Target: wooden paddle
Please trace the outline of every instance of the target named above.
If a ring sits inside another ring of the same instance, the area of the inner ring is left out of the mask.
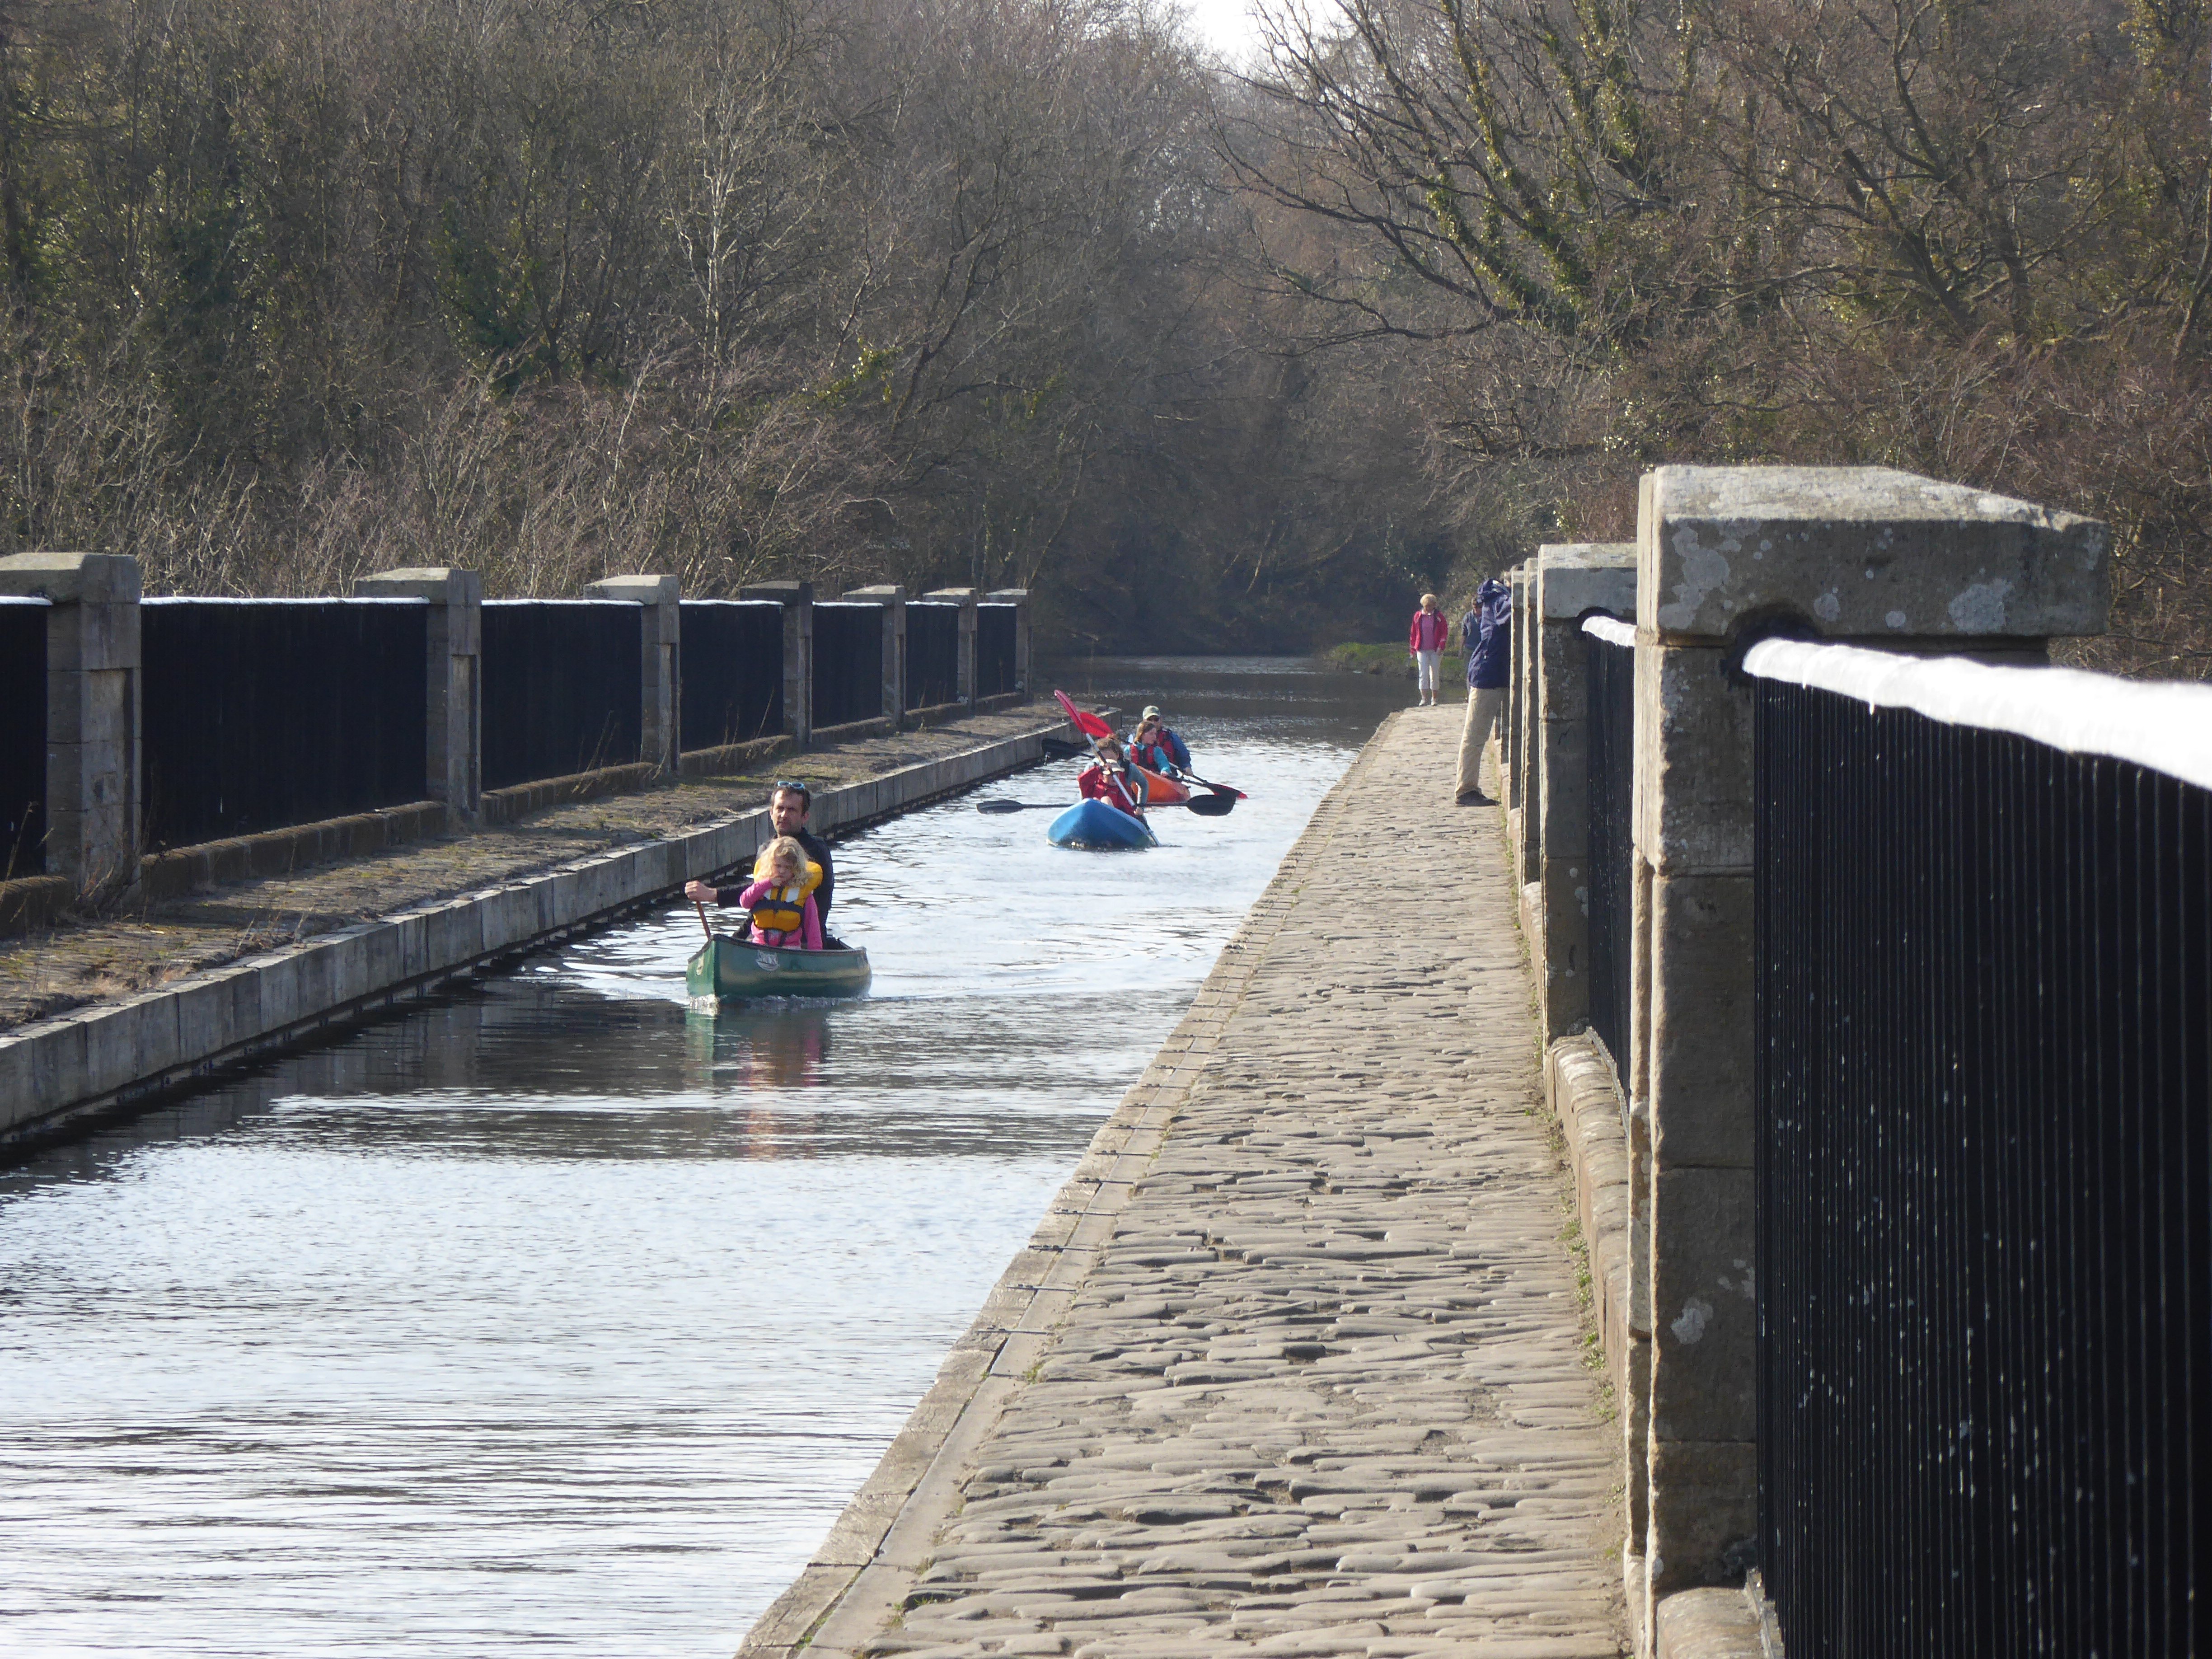
[[[1148,802],[1147,811],[1183,806],[1200,816],[1224,816],[1232,811],[1237,797],[1224,794],[1193,798],[1182,802]],[[1027,810],[1066,811],[1073,803],[1042,803],[1024,802],[1006,799],[996,799],[975,803],[975,810],[984,814],[1000,815]]]

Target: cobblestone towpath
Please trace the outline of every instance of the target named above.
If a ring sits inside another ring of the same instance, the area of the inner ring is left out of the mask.
[[[1482,1655],[1487,1659],[1583,1659],[1623,1651],[1613,1425],[1585,1353],[1562,1169],[1540,1105],[1531,1001],[1497,812],[1450,802],[1458,709],[1394,716],[1322,805],[1153,1065],[1131,1091],[903,1431],[811,1565],[746,1638],[746,1659],[808,1655],[1074,1655],[1079,1659],[1199,1659],[1202,1656]]]

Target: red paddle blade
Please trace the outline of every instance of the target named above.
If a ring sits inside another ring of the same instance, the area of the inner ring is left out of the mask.
[[[1112,728],[1108,723],[1097,716],[1080,709],[1061,691],[1055,690],[1053,694],[1077,728],[1093,738],[1102,738],[1113,735]]]

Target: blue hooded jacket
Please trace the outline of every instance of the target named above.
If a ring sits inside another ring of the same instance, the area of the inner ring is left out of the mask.
[[[1467,663],[1467,684],[1473,690],[1503,689],[1508,683],[1510,664],[1511,598],[1510,586],[1494,577],[1486,581],[1478,591],[1476,606],[1465,616],[1461,628]]]

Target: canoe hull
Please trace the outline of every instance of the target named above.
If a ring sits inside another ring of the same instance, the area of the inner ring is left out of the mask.
[[[1157,772],[1143,767],[1135,767],[1134,770],[1140,775],[1146,784],[1145,804],[1178,804],[1188,800],[1192,793],[1188,787]]]
[[[686,968],[686,993],[696,1001],[775,997],[851,997],[866,993],[872,971],[865,949],[818,951],[763,946],[727,936],[716,934],[693,956]]]
[[[1047,839],[1055,846],[1091,849],[1138,849],[1158,844],[1144,822],[1096,799],[1085,799],[1055,817],[1047,830]]]

